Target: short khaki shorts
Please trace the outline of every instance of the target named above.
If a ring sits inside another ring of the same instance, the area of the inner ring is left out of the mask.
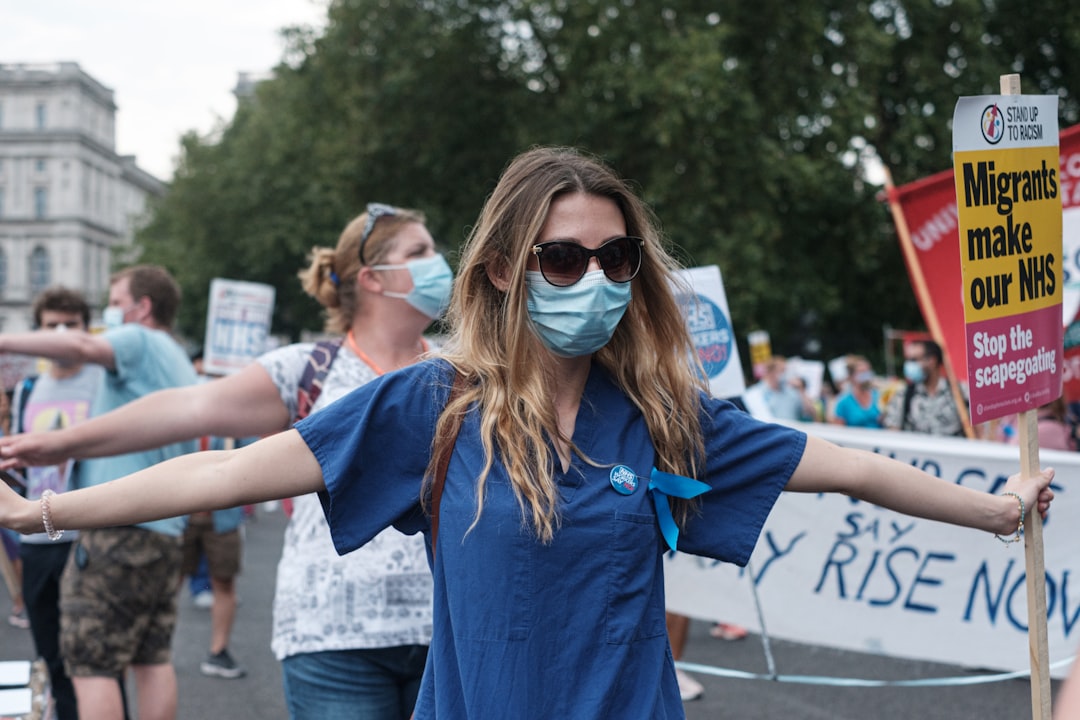
[[[210,577],[221,580],[228,580],[234,578],[240,573],[242,546],[241,532],[238,528],[232,531],[218,533],[214,531],[212,516],[208,513],[199,513],[189,516],[188,524],[182,539],[183,556],[181,571],[186,577],[197,572],[200,556],[205,553]]]
[[[171,640],[177,617],[176,600],[180,577],[181,546],[178,538],[135,527],[121,527],[86,531],[81,533],[71,552],[61,579],[61,653],[68,674],[73,677],[121,676],[130,665],[150,665],[168,663],[171,659]]]

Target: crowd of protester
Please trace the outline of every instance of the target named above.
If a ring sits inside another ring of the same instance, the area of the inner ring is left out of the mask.
[[[780,420],[827,423],[869,429],[883,429],[943,436],[952,436],[1015,444],[1018,440],[1015,414],[974,426],[969,421],[969,398],[966,383],[954,381],[947,375],[941,346],[931,340],[919,338],[906,341],[902,347],[900,371],[897,375],[879,374],[866,356],[855,354],[844,355],[826,364],[795,357],[772,356],[757,373],[756,382],[748,387],[745,398],[751,412]],[[1080,447],[1080,413],[1063,395],[1036,410],[1040,448],[1075,451]]]
[[[1015,418],[966,430],[967,392],[963,384],[953,385],[945,372],[941,348],[930,340],[918,339],[904,343],[902,370],[898,378],[877,373],[868,357],[852,353],[827,364],[775,355],[766,360],[743,396],[748,411],[777,420],[830,423],[866,429],[887,429],[947,436],[971,435],[983,439],[1016,443]],[[16,535],[5,532],[5,545],[21,584],[24,557],[41,549],[61,553],[62,559],[46,563],[31,554],[31,603],[24,602],[23,584],[17,585],[8,622],[19,629],[34,626],[35,643],[49,664],[53,686],[60,702],[58,717],[74,717],[75,694],[60,658],[59,602],[60,578],[73,543],[37,545],[23,540],[21,553]],[[13,390],[0,396],[0,430],[4,433],[57,428],[82,420],[89,414],[87,408],[66,415],[47,403],[92,402],[102,375],[89,358],[65,359],[61,354],[48,368],[32,402],[36,374],[18,382]],[[52,288],[41,295],[35,309],[38,328],[55,332],[86,331],[89,321],[89,307],[79,295],[63,288]],[[1068,450],[1077,450],[1077,421],[1061,397],[1037,410],[1040,447]],[[227,654],[228,629],[215,633],[204,672],[222,677],[243,677],[243,669]],[[668,614],[668,629],[672,650],[677,661],[683,652],[689,618]],[[700,697],[704,688],[691,676],[678,669],[679,692],[685,701]],[[745,638],[748,630],[738,625],[716,622],[710,636],[730,641]],[[64,487],[73,486],[74,464],[49,469],[50,477],[60,471]],[[42,601],[42,567],[48,567],[54,586],[49,597]],[[214,593],[206,593],[219,603],[235,598],[222,590],[232,586],[219,581]],[[184,574],[195,573],[195,559],[185,561]],[[40,478],[41,469],[23,469],[32,480]],[[57,416],[44,428],[49,411]],[[56,350],[46,345],[39,349],[57,354]],[[121,705],[127,703],[119,683]]]
[[[509,553],[492,563],[495,542],[484,546],[484,562],[465,541],[473,530],[494,542],[503,526],[497,513],[517,506],[498,494],[483,519],[486,493],[500,492],[483,471],[473,526],[463,525],[476,467],[456,467],[446,517],[454,542],[442,544],[432,579],[442,484],[431,509],[406,483],[378,483],[399,473],[413,481],[441,472],[426,473],[427,461],[408,458],[405,421],[430,420],[432,459],[454,449],[459,429],[444,438],[443,416],[470,415],[462,434],[491,468],[494,446],[482,445],[479,427],[495,426],[508,387],[491,390],[491,383],[518,382],[528,392],[554,377],[565,392],[526,394],[521,418],[496,430],[517,503],[530,511],[537,537],[528,539],[531,570],[550,575],[553,590],[571,558],[584,555],[569,542],[591,542],[590,522],[573,516],[563,527],[554,501],[557,480],[571,471],[594,473],[576,460],[586,454],[642,453],[665,468],[651,472],[674,495],[676,516],[686,516],[687,500],[711,491],[704,507],[718,517],[717,498],[730,496],[752,510],[745,528],[687,525],[678,551],[745,564],[764,518],[780,491],[841,492],[906,512],[992,531],[1017,524],[1017,511],[905,465],[871,455],[874,483],[864,483],[860,453],[825,443],[789,426],[767,424],[706,396],[689,380],[693,375],[685,351],[655,352],[668,345],[689,348],[688,337],[663,335],[677,325],[677,306],[667,293],[669,265],[638,202],[608,170],[572,152],[534,151],[501,180],[463,259],[462,289],[450,306],[451,327],[458,327],[437,360],[422,334],[450,300],[451,275],[420,214],[374,203],[339,239],[339,248],[313,254],[312,268],[302,275],[310,294],[325,302],[329,329],[342,338],[268,353],[234,377],[202,383],[172,334],[179,288],[163,268],[140,267],[112,277],[105,331],[88,334],[89,307],[81,300],[69,324],[0,337],[0,351],[52,358],[57,383],[92,365],[92,409],[70,422],[32,427],[18,418],[14,429],[49,431],[1,441],[5,459],[74,459],[60,474],[30,475],[25,498],[39,502],[31,525],[11,509],[27,501],[8,497],[9,525],[43,536],[43,545],[59,549],[50,629],[56,685],[66,675],[71,703],[59,716],[117,719],[127,717],[123,678],[135,675],[138,718],[170,720],[176,717],[177,691],[171,648],[180,575],[195,573],[201,548],[209,560],[216,623],[203,673],[233,680],[245,674],[226,649],[236,600],[230,583],[239,570],[238,524],[221,529],[208,507],[295,495],[298,510],[287,535],[274,621],[288,611],[295,621],[274,638],[283,664],[283,687],[292,718],[338,717],[336,714],[363,705],[369,718],[433,717],[435,707],[486,706],[499,688],[524,702],[524,678],[543,679],[545,658],[505,640],[505,654],[520,661],[489,666],[490,619],[508,613],[499,594],[474,595],[471,588],[491,585],[520,559]],[[903,378],[881,378],[865,356],[848,355],[819,377],[806,377],[793,357],[771,356],[743,398],[752,415],[780,421],[829,422],[863,428],[1010,440],[1009,422],[971,430],[965,389],[947,376],[941,349],[928,339],[905,342]],[[655,543],[626,543],[636,552],[627,565],[643,576],[629,616],[648,618],[648,643],[612,642],[610,632],[637,642],[645,624],[612,628],[601,646],[611,655],[594,666],[599,676],[574,687],[536,695],[554,708],[593,704],[593,717],[641,703],[676,718],[679,700],[701,696],[701,685],[676,668],[688,620],[666,614],[667,642],[658,628],[663,577]],[[333,589],[308,590],[309,565],[289,584],[288,550],[299,534],[319,541],[327,559],[355,564],[368,586],[378,581],[396,589],[398,611],[377,613],[384,605],[377,598],[353,614],[364,619],[347,630],[326,621],[348,597],[327,607]],[[565,605],[565,592],[535,594],[543,613],[562,613],[578,627],[570,646],[542,638],[544,649],[561,647],[566,667],[578,665],[599,625],[585,604]],[[638,438],[661,437],[666,461],[626,438],[579,449],[571,426],[582,409],[581,421],[606,422],[623,411]],[[1040,438],[1046,446],[1076,449],[1075,428],[1063,401],[1039,409]],[[551,189],[551,217],[537,194],[510,192],[514,185],[547,182],[529,165],[548,166],[554,183],[564,172],[597,188]],[[1033,511],[1047,512],[1052,474],[1011,479],[1008,489]],[[194,454],[193,437],[275,435],[257,449]],[[386,505],[371,519],[356,512],[324,516],[324,508],[373,501],[352,487],[361,482]],[[536,333],[519,345],[516,332],[483,331],[504,322],[504,294],[517,300],[517,322]],[[625,475],[599,473],[604,507],[634,493]],[[637,384],[627,368],[648,360],[666,380],[664,391]],[[484,642],[461,654],[445,650],[460,639],[447,631],[455,623],[473,627]],[[526,380],[502,375],[538,351],[546,373]],[[745,459],[717,461],[719,443],[759,444]],[[89,528],[67,547],[55,544],[65,531],[52,525],[53,517]],[[702,489],[686,488],[692,468],[681,465],[700,444]],[[182,468],[191,484],[183,493],[152,492]],[[678,433],[666,435],[664,398],[678,398]],[[747,636],[744,627],[716,622],[711,636],[732,641]],[[579,293],[606,308],[582,327]],[[116,502],[126,485],[107,483],[123,474],[147,485]],[[543,243],[502,202],[534,216]],[[125,625],[122,609],[140,607],[139,618],[152,630]],[[361,451],[388,450],[371,468],[355,462]],[[257,489],[242,487],[257,466],[266,484]],[[642,308],[650,301],[670,322],[656,322]],[[405,407],[398,425],[376,411]],[[431,404],[429,388],[446,390],[445,405]],[[634,302],[630,282],[639,274],[644,299]],[[518,438],[540,454],[517,458]],[[231,484],[211,484],[217,470],[231,472]],[[318,404],[331,363],[338,374]],[[898,489],[916,484],[914,505]],[[31,631],[39,601],[27,602]],[[172,423],[151,423],[173,407]],[[596,583],[602,572],[582,572],[582,580]],[[658,689],[633,679],[661,677]],[[432,637],[441,637],[442,651],[428,650]],[[948,515],[941,507],[963,506],[963,513]],[[16,602],[12,625],[24,620]]]

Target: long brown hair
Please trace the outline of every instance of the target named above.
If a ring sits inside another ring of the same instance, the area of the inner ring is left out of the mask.
[[[643,414],[657,453],[657,469],[693,477],[704,451],[698,412],[704,377],[672,287],[676,263],[665,250],[650,211],[615,173],[600,161],[569,148],[538,148],[520,155],[510,163],[487,202],[464,248],[447,317],[452,330],[442,353],[470,382],[469,390],[445,410],[439,422],[479,401],[486,463],[477,481],[477,521],[483,511],[485,483],[497,452],[505,465],[525,520],[531,523],[539,539],[550,542],[558,523],[558,494],[553,475],[555,459],[546,440],[559,434],[549,378],[534,358],[545,351],[530,326],[526,300],[525,271],[528,255],[546,221],[552,201],[564,195],[580,192],[612,200],[623,213],[627,234],[645,239],[642,268],[632,283],[632,300],[611,341],[594,356]],[[510,282],[504,294],[489,279],[488,268]],[[687,503],[676,503],[678,517],[685,519]],[[444,451],[437,440],[431,456],[437,459]],[[588,461],[569,438],[563,438],[577,455]]]

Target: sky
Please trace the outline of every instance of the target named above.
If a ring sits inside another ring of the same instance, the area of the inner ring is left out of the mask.
[[[137,0],[1,0],[0,5],[0,64],[77,62],[82,70],[113,92],[116,106],[116,149],[120,155],[135,155],[138,166],[163,180],[172,179],[181,136],[193,130],[204,136],[230,119],[235,109],[234,89],[240,72],[265,73],[278,63],[285,47],[278,30],[289,25],[325,26],[326,0],[187,0],[161,3]]]

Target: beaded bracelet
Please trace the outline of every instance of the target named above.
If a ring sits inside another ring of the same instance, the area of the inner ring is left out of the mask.
[[[43,492],[40,498],[42,519],[45,532],[50,541],[57,541],[63,536],[64,530],[56,530],[53,524],[51,516],[50,498],[56,494],[50,489]]]
[[[1020,516],[1018,526],[1014,536],[1009,538],[1004,538],[997,534],[994,537],[1007,545],[1020,541],[1024,528],[1025,506],[1023,499],[1017,492],[1007,491],[1001,495],[1010,495],[1016,498],[1019,503]]]

